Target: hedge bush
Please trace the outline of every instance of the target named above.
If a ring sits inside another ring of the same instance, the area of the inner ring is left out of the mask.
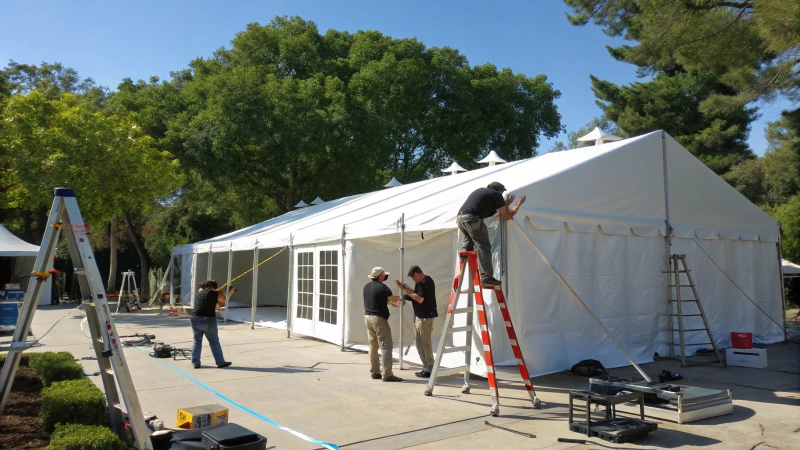
[[[29,364],[40,377],[44,386],[50,386],[53,382],[68,380],[77,380],[83,378],[84,374],[84,370],[82,366],[74,360],[74,356],[68,352],[44,352],[40,353],[29,353]]]
[[[70,380],[54,382],[50,387],[43,388],[42,392],[40,416],[46,432],[52,432],[57,424],[64,424],[103,425],[107,409],[107,404],[103,392],[90,380],[86,378],[75,380]]]
[[[103,426],[92,426],[76,424],[71,424],[63,425],[59,424],[52,435],[50,443],[46,450],[119,450],[123,448],[121,440],[109,429]]]

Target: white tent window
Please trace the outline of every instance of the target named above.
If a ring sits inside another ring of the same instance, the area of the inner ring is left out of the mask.
[[[312,320],[313,316],[314,298],[314,252],[298,252],[297,277],[297,318],[302,319]]]
[[[337,325],[338,297],[338,251],[334,250],[319,251],[319,296],[320,300],[318,317],[319,321],[333,325]]]

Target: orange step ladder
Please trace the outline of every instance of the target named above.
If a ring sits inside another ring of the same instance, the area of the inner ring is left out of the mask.
[[[444,326],[436,354],[431,376],[425,392],[425,396],[431,396],[438,378],[463,372],[464,380],[463,393],[467,394],[470,390],[470,364],[473,339],[477,339],[473,333],[473,312],[477,309],[482,342],[475,341],[477,347],[483,349],[489,387],[492,400],[491,416],[499,416],[499,400],[497,382],[483,294],[483,289],[494,290],[521,377],[535,409],[541,408],[541,402],[537,397],[530,378],[508,310],[506,301],[501,286],[481,285],[476,252],[471,252],[460,252],[459,274],[454,279]],[[451,368],[444,368],[440,365],[445,354],[464,353],[464,365]],[[466,345],[446,348],[448,337],[459,332],[466,332]],[[453,327],[455,314],[466,314],[466,325]],[[467,293],[467,306],[458,308],[458,301],[462,293]],[[462,287],[468,270],[468,290],[462,292]]]

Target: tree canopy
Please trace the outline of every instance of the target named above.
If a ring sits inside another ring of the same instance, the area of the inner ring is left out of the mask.
[[[795,0],[753,0],[733,1],[711,0],[564,0],[573,13],[567,16],[573,25],[585,25],[591,21],[600,26],[609,36],[620,36],[636,44],[609,48],[612,57],[638,65],[643,73],[653,73],[679,66],[691,71],[707,71],[720,78],[733,91],[717,93],[704,101],[703,107],[711,109],[728,109],[747,104],[756,99],[771,99],[780,94],[794,101],[800,100],[800,73],[797,69],[800,64],[800,4]]]

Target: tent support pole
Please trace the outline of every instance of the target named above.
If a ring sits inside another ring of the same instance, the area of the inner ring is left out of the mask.
[[[402,294],[403,292],[402,287],[398,287],[398,295],[400,299],[399,312],[400,320],[399,343],[399,369],[404,370],[403,348],[404,338],[403,327],[404,329],[404,300],[402,300]],[[404,217],[404,212],[400,219],[400,246],[399,250],[400,256],[400,280],[404,279],[404,232],[405,228]]]
[[[210,280],[214,279],[213,274],[213,255],[212,248],[213,244],[210,244],[209,249],[208,255],[207,276],[206,280]]]
[[[782,314],[781,319],[781,323],[784,335],[784,339],[783,343],[788,343],[789,337],[786,327],[786,310],[785,289],[782,268],[782,242],[781,240],[782,226],[780,222],[778,222],[778,240],[776,244],[777,248],[777,252],[778,272],[780,281],[781,301],[781,308]]]
[[[225,296],[227,300],[225,304],[225,310],[223,324],[227,324],[228,314],[230,307],[229,297],[231,277],[232,267],[232,242],[231,244],[231,248],[229,248],[228,257],[227,273],[226,286]]]
[[[254,328],[256,317],[257,293],[258,285],[257,274],[257,270],[259,254],[259,249],[257,246],[254,248],[253,271],[252,291],[251,296],[251,330]]]
[[[507,221],[501,218],[499,220],[499,228],[501,240],[500,252],[501,272],[501,279],[503,283],[503,291],[505,295],[510,297],[509,288],[508,263],[507,265],[508,257],[508,234]]]
[[[190,286],[187,287],[190,293],[190,307],[193,308],[195,301],[197,290],[199,288],[195,288],[195,286],[199,286],[200,280],[197,279],[197,264],[198,254],[195,249],[192,257],[192,275],[190,278]]]
[[[667,159],[666,136],[666,132],[662,129],[662,163],[664,187],[665,207],[665,259],[667,268],[666,273],[666,301],[670,308],[668,312],[669,325],[668,330],[670,334],[669,342],[670,346],[669,351],[670,357],[675,357],[673,344],[674,339],[673,326],[673,319],[671,307],[669,300],[672,298],[672,292],[670,286],[672,279],[671,249],[673,233],[670,220],[668,178]]]
[[[523,236],[566,288],[568,289],[571,294],[600,328],[604,331],[625,357],[647,382],[653,382],[647,375],[624,350],[619,344],[611,333],[606,329],[602,323],[592,312],[588,307],[580,298],[566,281],[544,255],[528,236],[517,222],[513,220],[511,221],[519,228]]]
[[[341,256],[339,260],[341,263],[341,269],[339,272],[341,276],[342,295],[339,297],[341,302],[341,308],[342,312],[338,322],[341,323],[342,338],[341,347],[342,352],[346,351],[345,344],[345,335],[346,313],[347,312],[346,307],[347,303],[345,299],[347,294],[346,287],[346,275],[345,271],[346,263],[345,259],[346,253],[346,225],[342,225],[341,250]]]
[[[176,257],[172,252],[170,258],[171,269],[170,272],[170,288],[169,292],[170,298],[170,307],[174,307],[175,303],[174,290],[174,281],[175,267],[177,264],[175,263]]]
[[[287,294],[287,317],[286,321],[287,325],[287,338],[291,338],[292,318],[292,293],[294,285],[292,278],[294,266],[293,243],[293,234],[290,234],[288,247],[289,253],[288,285]]]

